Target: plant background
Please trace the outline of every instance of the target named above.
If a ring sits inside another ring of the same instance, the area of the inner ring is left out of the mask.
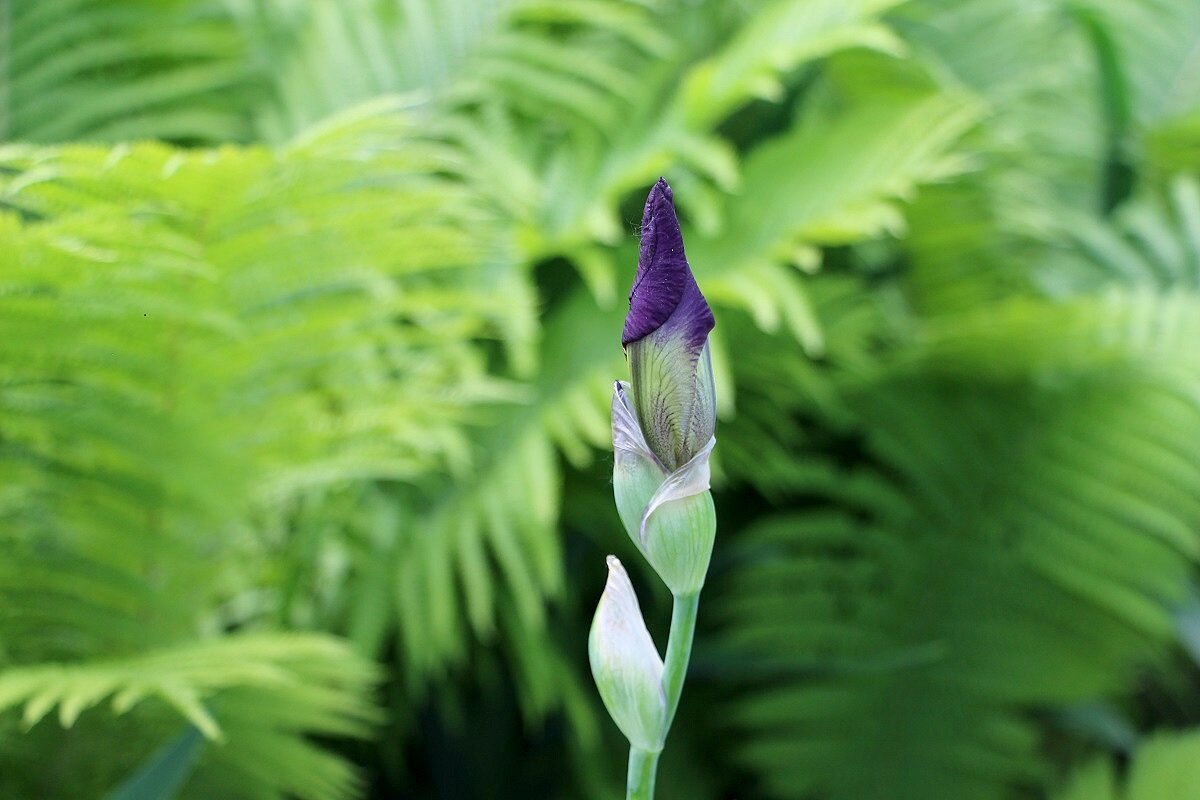
[[[662,798],[1186,800],[1200,795],[1200,262],[1200,4],[1192,0],[174,0],[0,0],[0,798],[618,798],[626,749],[589,683],[584,642],[609,551],[629,562],[653,632],[663,637],[670,600],[625,539],[611,502],[608,408],[611,381],[626,374],[618,339],[645,189],[662,174],[675,186],[692,265],[718,316],[713,347],[720,402],[715,492],[721,525],[689,681],[659,782]]]

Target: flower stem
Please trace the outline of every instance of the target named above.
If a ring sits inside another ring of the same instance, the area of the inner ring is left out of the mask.
[[[670,633],[664,663],[663,686],[667,704],[666,730],[669,731],[677,709],[686,674],[693,642],[699,599],[699,591],[693,594],[674,597]]]
[[[628,767],[626,800],[653,800],[658,757],[659,753],[653,753],[635,748],[631,748]]]
[[[699,598],[699,592],[693,594],[674,597],[671,626],[665,659],[662,683],[667,705],[666,732],[670,729],[678,706],[692,648]],[[658,754],[632,748],[630,753],[626,800],[653,800]]]

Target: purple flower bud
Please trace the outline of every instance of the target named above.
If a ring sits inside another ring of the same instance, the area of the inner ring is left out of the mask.
[[[695,280],[685,256],[683,242],[670,187],[661,177],[649,193],[643,217],[639,261],[622,338],[631,366],[633,399],[640,427],[651,450],[669,472],[687,463],[708,444],[715,430],[715,393],[707,339],[715,324],[714,317]]]

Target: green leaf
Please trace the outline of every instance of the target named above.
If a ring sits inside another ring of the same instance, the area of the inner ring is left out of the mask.
[[[1150,738],[1134,753],[1123,790],[1119,789],[1113,766],[1107,758],[1095,759],[1074,773],[1063,790],[1054,795],[1055,800],[1183,800],[1200,792],[1200,735],[1193,731],[1161,732]]]
[[[198,728],[190,726],[153,755],[137,772],[106,796],[104,800],[172,800],[186,780],[202,750],[204,737]]]

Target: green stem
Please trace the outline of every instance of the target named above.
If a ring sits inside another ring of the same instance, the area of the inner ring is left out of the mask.
[[[699,600],[699,591],[694,594],[674,597],[671,626],[664,664],[663,687],[667,704],[666,731],[669,731],[678,706],[692,647]]]
[[[626,800],[653,800],[654,793],[658,754],[634,748],[630,749]]]
[[[662,683],[667,705],[666,727],[664,731],[664,739],[672,724],[679,702],[691,652],[698,609],[699,592],[674,598],[671,626],[665,659]],[[632,748],[630,753],[626,800],[653,800],[658,754]]]

